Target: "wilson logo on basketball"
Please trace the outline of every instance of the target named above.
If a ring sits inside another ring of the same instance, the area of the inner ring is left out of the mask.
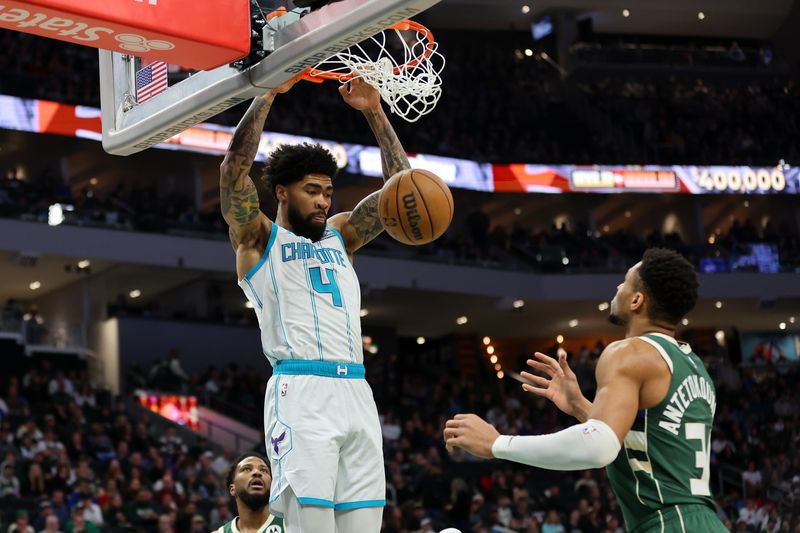
[[[384,185],[381,191],[378,203],[379,216],[385,230],[395,240],[408,245],[417,246],[429,243],[442,235],[450,224],[453,214],[453,203],[452,196],[446,184],[437,176],[427,171],[419,169],[407,169],[394,174]]]
[[[406,211],[406,218],[411,229],[411,232],[415,240],[422,240],[423,238],[422,232],[419,227],[419,222],[421,218],[417,209],[417,202],[415,194],[413,192],[407,194],[402,197],[404,207]]]

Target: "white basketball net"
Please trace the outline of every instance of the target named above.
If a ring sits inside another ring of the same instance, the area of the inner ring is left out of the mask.
[[[378,90],[382,98],[389,106],[392,112],[409,122],[414,122],[434,109],[442,94],[442,81],[440,76],[445,64],[445,57],[437,51],[438,45],[437,41],[431,44],[423,33],[413,30],[388,29],[323,61],[313,68],[328,72],[345,75],[352,75],[351,79],[360,78]],[[390,38],[393,33],[397,38]]]

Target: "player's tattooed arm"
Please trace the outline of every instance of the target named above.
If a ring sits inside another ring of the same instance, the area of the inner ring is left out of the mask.
[[[383,230],[383,226],[378,215],[379,190],[365,197],[351,212],[342,212],[331,217],[328,222],[329,226],[339,230],[345,243],[347,253],[351,255],[360,248],[378,236]]]
[[[380,147],[384,182],[398,172],[411,168],[406,153],[389,120],[382,108],[378,91],[359,78],[339,88],[343,99],[353,108],[363,113]],[[331,225],[340,229],[350,255],[375,238],[384,230],[378,214],[378,202],[381,191],[376,191],[362,200],[352,212],[339,214],[331,218]]]
[[[249,173],[256,155],[264,123],[271,107],[274,96],[266,95],[254,99],[250,107],[238,124],[225,157],[220,167],[220,203],[223,217],[230,227],[230,234],[233,246],[237,246],[241,236],[257,229],[255,222],[259,219],[260,209],[256,186],[250,177]]]
[[[384,181],[387,180],[395,174],[403,170],[410,169],[410,164],[407,155],[388,118],[381,107],[379,106],[364,111],[364,114],[377,140],[381,151],[381,157]]]
[[[255,97],[249,108],[237,126],[232,139],[220,168],[220,204],[223,217],[229,226],[229,233],[234,249],[240,244],[254,243],[261,233],[262,223],[266,219],[268,229],[271,222],[261,215],[257,189],[249,174],[258,149],[264,124],[277,94],[285,93],[298,81],[293,79],[259,97]]]
[[[366,197],[356,206],[347,219],[348,225],[352,227],[353,232],[358,239],[359,248],[375,238],[383,231],[383,226],[378,215],[378,204],[380,191],[376,191]]]
[[[355,109],[363,113],[379,145],[381,152],[382,167],[385,181],[398,172],[409,169],[410,165],[405,151],[381,105],[381,101],[379,92],[363,80],[358,78],[340,87],[339,91],[346,103]]]

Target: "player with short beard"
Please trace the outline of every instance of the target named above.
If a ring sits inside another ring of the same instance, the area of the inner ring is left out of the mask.
[[[610,305],[610,322],[625,327],[625,339],[610,344],[601,355],[596,368],[597,391],[593,402],[584,397],[563,353],[557,360],[538,352],[527,364],[548,377],[522,372],[525,390],[549,399],[564,412],[577,418],[581,423],[547,435],[504,436],[476,414],[460,414],[446,422],[444,436],[448,450],[460,448],[485,459],[494,457],[552,470],[582,470],[605,467],[629,533],[723,533],[727,531],[716,515],[716,504],[710,488],[710,445],[716,401],[715,387],[703,363],[688,344],[675,339],[679,323],[694,308],[698,297],[698,282],[694,266],[680,254],[668,249],[648,248],[641,261],[629,269]]]
[[[267,460],[259,454],[250,452],[239,456],[232,464],[227,475],[226,480],[230,495],[235,498],[238,516],[218,529],[215,533],[285,533],[283,522],[281,518],[271,515],[268,506],[270,495],[271,472]]]
[[[263,125],[277,96],[292,89],[292,80],[255,99],[237,127],[220,168],[220,205],[235,253],[239,285],[255,312],[261,332],[261,350],[273,369],[265,394],[264,415],[265,444],[273,473],[270,508],[273,514],[283,517],[289,533],[380,533],[386,492],[381,426],[372,391],[366,380],[361,325],[361,285],[353,265],[353,255],[384,231],[377,207],[381,191],[376,189],[348,212],[331,213],[337,159],[320,144],[278,145],[266,159],[262,178],[250,178],[251,167],[261,144]],[[384,180],[410,168],[408,158],[383,109],[378,91],[359,78],[339,87],[345,103],[363,114],[380,148]],[[262,210],[256,181],[277,200],[277,213],[273,221]]]

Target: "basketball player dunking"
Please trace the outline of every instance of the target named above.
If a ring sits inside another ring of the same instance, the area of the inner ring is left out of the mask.
[[[665,249],[649,249],[639,263],[628,271],[611,304],[609,320],[626,328],[626,338],[609,345],[599,359],[596,370],[597,390],[594,402],[589,402],[581,393],[575,376],[562,355],[558,361],[539,353],[527,364],[548,375],[550,380],[524,372],[522,376],[533,384],[522,385],[526,390],[550,399],[564,412],[576,417],[582,423],[553,434],[536,436],[502,436],[490,425],[475,415],[459,415],[447,422],[444,435],[448,448],[462,448],[480,457],[496,457],[552,470],[576,470],[607,467],[611,485],[622,509],[627,529],[631,532],[711,533],[728,531],[715,515],[709,484],[710,436],[715,408],[715,388],[701,361],[689,345],[674,340],[677,324],[696,304],[698,287],[694,267],[680,255]]]
[[[328,217],[337,165],[330,153],[319,145],[279,146],[267,160],[263,180],[278,202],[277,218],[271,222],[261,211],[257,189],[249,174],[266,118],[276,95],[290,90],[293,80],[255,99],[237,127],[221,168],[221,208],[236,255],[239,284],[254,307],[260,324],[263,352],[274,368],[265,396],[265,422],[266,444],[272,469],[271,510],[285,519],[287,533],[379,532],[381,526],[385,492],[381,429],[372,393],[364,377],[360,313],[360,286],[352,264],[352,254],[384,230],[377,214],[379,191],[364,198],[353,211]],[[381,106],[379,92],[357,79],[339,89],[346,103],[363,112],[380,146],[385,179],[409,167],[408,159]]]

